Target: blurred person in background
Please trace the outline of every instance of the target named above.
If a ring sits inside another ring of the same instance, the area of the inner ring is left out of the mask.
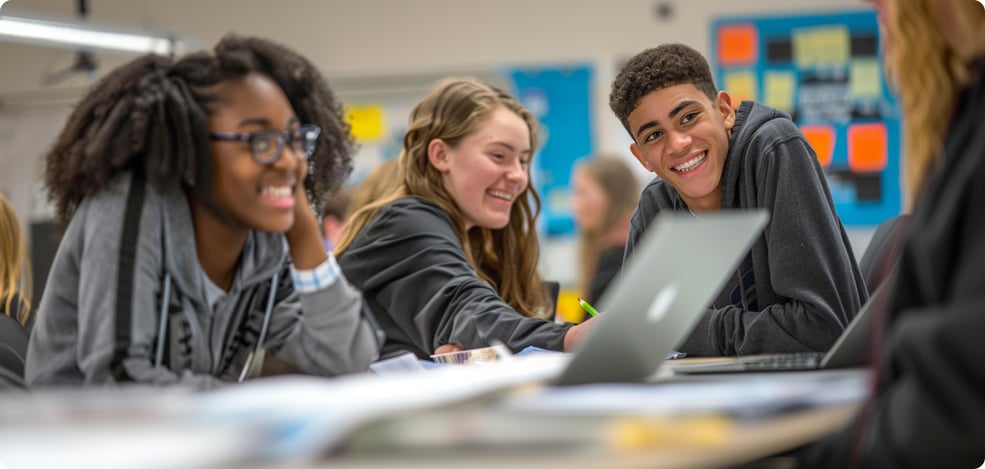
[[[399,173],[400,167],[397,158],[383,161],[371,171],[364,180],[353,189],[352,200],[350,204],[350,213],[353,213],[363,207],[384,197],[401,186],[402,179]]]
[[[14,319],[22,326],[26,326],[31,309],[31,278],[26,245],[17,215],[5,196],[0,193],[0,313]]]
[[[340,190],[329,198],[324,204],[320,214],[322,233],[326,251],[332,251],[337,242],[346,222],[347,222],[350,211],[352,196],[352,189],[347,188]]]
[[[590,302],[597,302],[621,269],[632,215],[639,199],[640,186],[633,171],[626,161],[617,156],[600,156],[581,161],[577,164],[572,176],[572,209],[579,236],[580,273],[578,286],[583,298]]]

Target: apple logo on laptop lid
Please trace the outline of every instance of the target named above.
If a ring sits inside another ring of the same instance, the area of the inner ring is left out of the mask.
[[[677,295],[677,287],[676,283],[672,283],[660,292],[651,303],[646,316],[649,322],[655,323],[662,319],[666,314]]]

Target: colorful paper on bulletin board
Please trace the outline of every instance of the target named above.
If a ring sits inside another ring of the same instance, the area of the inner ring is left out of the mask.
[[[717,34],[718,58],[721,63],[731,65],[752,65],[758,60],[758,33],[755,26],[751,24],[735,24],[719,29]]]
[[[768,70],[764,72],[763,89],[763,102],[769,106],[788,112],[792,112],[795,108],[795,104],[797,83],[795,73],[787,71]]]
[[[871,172],[882,171],[888,163],[887,146],[887,133],[885,125],[880,122],[854,124],[848,128],[848,151],[849,165],[855,172]]]
[[[850,90],[852,95],[856,97],[873,98],[879,98],[882,90],[881,62],[875,59],[858,59],[851,62],[850,83]]]
[[[354,138],[358,141],[371,141],[379,139],[384,136],[384,111],[382,106],[378,105],[364,105],[360,106],[346,106],[344,112],[345,117],[351,128],[351,132]]]
[[[831,125],[816,124],[811,125],[802,125],[801,129],[808,142],[814,150],[822,167],[826,168],[830,166],[836,141],[836,134],[834,129]]]
[[[575,161],[594,152],[592,137],[590,104],[593,70],[589,65],[560,68],[515,69],[507,72],[513,84],[515,96],[537,117],[541,124],[540,150],[534,159],[532,167],[533,181],[539,192],[543,204],[539,228],[549,236],[574,234],[575,228],[570,205],[570,173]]]
[[[724,80],[724,90],[730,94],[733,106],[738,107],[741,102],[745,100],[757,100],[756,87],[756,74],[750,70],[738,70],[726,73]]]
[[[792,31],[794,56],[796,65],[801,68],[816,66],[842,65],[848,62],[850,55],[850,34],[846,26],[835,24],[797,28]]]
[[[803,130],[824,168],[837,212],[845,225],[875,225],[899,213],[901,207],[900,172],[900,120],[898,106],[885,81],[879,55],[879,25],[874,11],[805,15],[721,18],[714,21],[711,28],[712,64],[717,84],[724,90],[734,85],[744,89],[752,82],[752,93],[768,105],[786,111]],[[723,56],[720,41],[722,34],[737,34],[739,30],[756,31],[756,52],[743,55],[757,57],[753,63],[743,63]]]

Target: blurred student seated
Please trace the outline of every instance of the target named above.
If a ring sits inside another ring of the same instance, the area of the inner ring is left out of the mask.
[[[402,180],[399,172],[400,166],[397,159],[390,159],[381,163],[374,168],[361,183],[357,185],[353,191],[352,200],[350,206],[350,213],[353,213],[371,203],[381,199],[401,186]]]
[[[579,253],[580,263],[579,288],[581,297],[591,302],[597,302],[621,269],[632,214],[639,200],[640,186],[631,167],[620,156],[600,156],[581,161],[575,167],[572,177],[572,209],[580,240]]]
[[[352,189],[343,189],[328,198],[323,207],[320,215],[322,232],[326,251],[332,251],[337,242],[347,220],[350,212],[352,193]]]
[[[31,308],[31,280],[26,245],[18,218],[13,208],[4,195],[0,194],[0,371],[0,388],[11,386],[20,388],[24,386],[23,378],[28,342],[28,334],[26,327]]]

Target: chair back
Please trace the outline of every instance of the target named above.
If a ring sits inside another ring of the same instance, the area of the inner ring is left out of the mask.
[[[859,267],[866,283],[867,289],[870,295],[885,281],[898,262],[904,234],[910,220],[910,216],[905,214],[888,219],[879,226],[874,234],[859,263]]]

